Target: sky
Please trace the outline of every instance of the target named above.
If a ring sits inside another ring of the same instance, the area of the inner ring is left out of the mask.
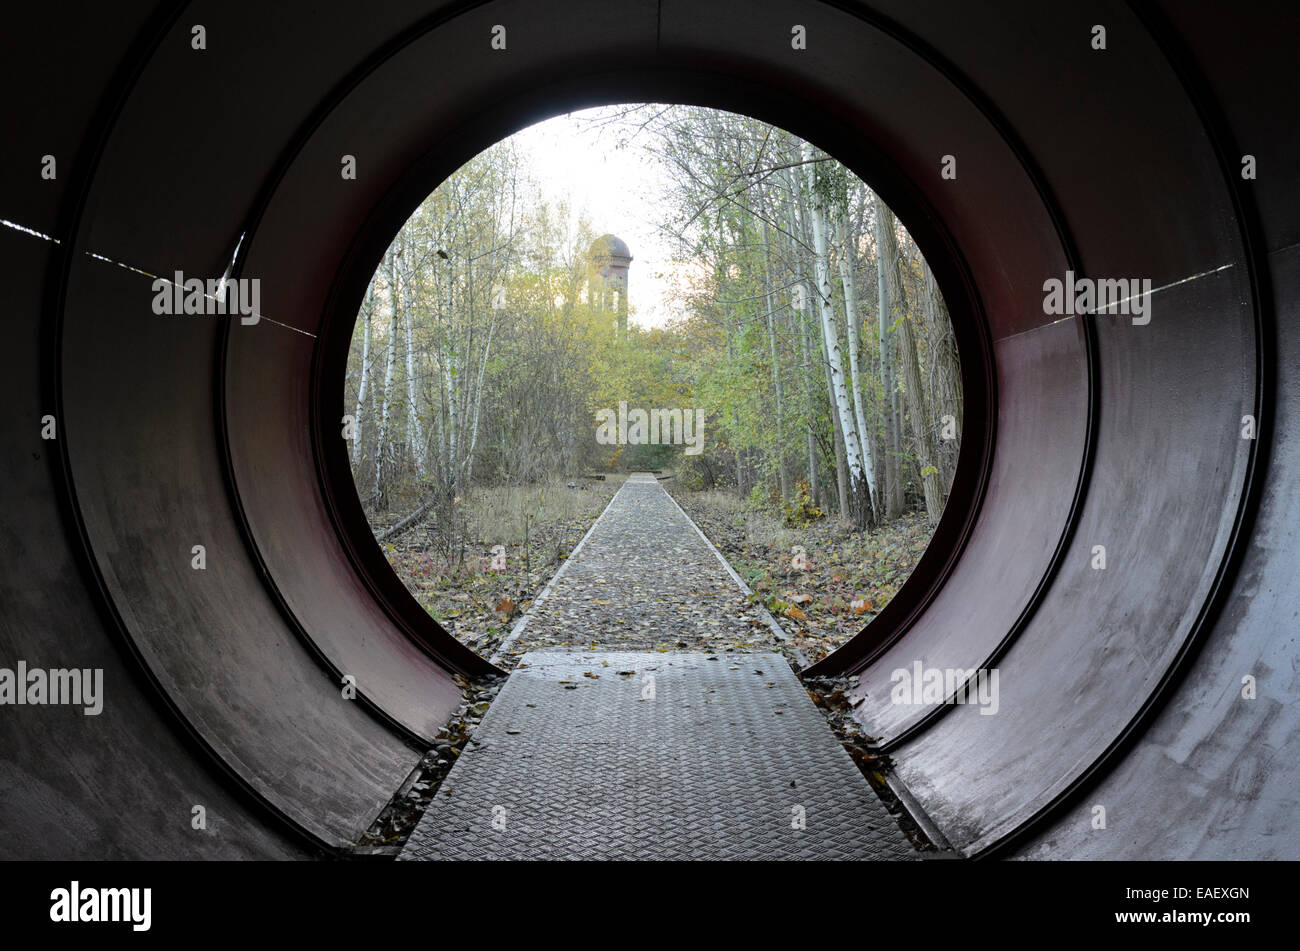
[[[568,201],[575,219],[585,213],[597,235],[611,233],[625,241],[633,256],[629,271],[630,321],[645,327],[663,326],[671,317],[680,316],[680,308],[671,302],[670,288],[672,243],[657,231],[663,216],[657,201],[668,183],[663,165],[645,156],[639,147],[617,148],[618,130],[591,120],[608,111],[603,108],[580,111],[546,120],[516,133],[512,138],[526,155],[544,196],[549,202]]]

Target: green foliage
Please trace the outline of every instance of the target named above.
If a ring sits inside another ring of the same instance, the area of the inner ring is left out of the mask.
[[[597,231],[562,204],[550,204],[530,179],[526,158],[509,139],[482,153],[447,179],[412,215],[386,256],[362,311],[368,334],[366,396],[360,399],[361,327],[349,363],[346,403],[362,422],[353,458],[362,497],[377,496],[381,468],[399,510],[434,486],[524,485],[598,469],[676,469],[680,486],[725,489],[746,509],[778,512],[793,526],[824,516],[804,484],[790,501],[780,497],[799,476],[822,486],[822,500],[837,498],[836,407],[828,395],[826,335],[815,306],[794,307],[794,287],[810,287],[816,270],[808,220],[812,195],[844,217],[825,260],[842,356],[849,348],[844,273],[855,288],[858,364],[847,383],[872,438],[878,484],[906,481],[894,464],[913,449],[899,412],[910,404],[896,360],[890,387],[883,380],[872,210],[876,198],[846,168],[818,151],[805,158],[799,138],[750,118],[693,107],[624,107],[620,135],[646,149],[672,173],[661,197],[664,230],[677,241],[669,276],[677,320],[665,327],[618,330],[616,315],[588,303],[589,249]],[[696,409],[706,417],[703,454],[686,456],[681,446],[613,446],[596,442],[596,413],[628,407]],[[930,279],[918,253],[899,262],[911,294],[889,320],[886,344],[893,349],[904,320],[917,331],[922,378],[932,370],[926,334],[934,309],[917,308],[917,290]],[[951,476],[949,457],[917,456],[938,463],[941,479]],[[489,302],[497,284],[506,291],[503,309]],[[413,459],[419,454],[425,470],[417,481]],[[396,299],[404,321],[392,321]]]
[[[642,445],[627,445],[620,461],[620,468],[626,471],[654,471],[668,468],[671,463],[673,455],[673,447],[666,445],[660,445],[640,444]]]
[[[787,527],[803,527],[814,521],[824,517],[823,511],[817,507],[810,495],[810,487],[807,482],[800,481],[797,485],[795,498],[787,503],[783,508],[783,524]]]

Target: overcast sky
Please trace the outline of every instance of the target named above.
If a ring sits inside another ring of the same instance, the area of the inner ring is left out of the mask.
[[[657,230],[662,218],[657,202],[667,183],[662,165],[647,158],[639,147],[617,149],[618,130],[590,120],[607,110],[591,109],[549,119],[521,131],[513,137],[527,157],[546,201],[568,201],[575,218],[585,213],[597,235],[610,232],[625,241],[634,257],[629,270],[629,300],[632,321],[643,326],[661,326],[673,315],[668,293],[672,246]]]

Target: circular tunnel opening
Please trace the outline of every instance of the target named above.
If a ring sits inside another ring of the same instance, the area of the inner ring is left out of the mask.
[[[941,566],[954,552],[928,551],[932,536],[951,546],[971,510],[971,457],[962,467],[963,363],[939,277],[895,212],[847,165],[806,140],[757,118],[696,105],[619,103],[553,116],[506,136],[460,165],[410,208],[369,275],[356,313],[331,333],[352,335],[327,372],[339,374],[354,516],[359,511],[390,572],[431,619],[424,625],[502,666],[512,666],[528,649],[782,650],[797,670],[821,661],[881,617],[923,559]],[[609,597],[582,595],[591,578],[560,582],[583,549]],[[662,494],[623,484],[652,475]],[[924,598],[925,571],[903,600]],[[630,557],[645,578],[623,571]],[[685,557],[697,578],[684,583]]]
[[[170,800],[168,783],[138,796],[156,747],[181,777],[220,766],[256,805],[249,815],[331,845],[351,843],[462,697],[453,675],[488,671],[490,664],[437,626],[392,573],[355,497],[343,427],[346,354],[367,284],[397,230],[434,185],[495,140],[557,111],[612,102],[702,102],[764,119],[812,140],[867,178],[910,227],[952,309],[966,397],[962,450],[947,513],[913,575],[868,628],[816,667],[860,676],[854,716],[897,755],[898,772],[962,853],[976,856],[1029,842],[1077,856],[1234,854],[1265,841],[1278,816],[1276,782],[1218,796],[1187,795],[1273,763],[1252,741],[1277,722],[1234,703],[1238,677],[1282,650],[1290,547],[1253,543],[1250,532],[1285,520],[1286,449],[1243,435],[1243,419],[1273,427],[1273,352],[1271,280],[1285,302],[1289,241],[1275,209],[1262,240],[1251,193],[1288,184],[1270,173],[1245,185],[1236,156],[1279,147],[1245,127],[1230,131],[1197,97],[1197,68],[1176,55],[1180,37],[1147,8],[1111,10],[1113,47],[1101,55],[1067,17],[974,16],[941,22],[899,6],[895,20],[838,4],[799,5],[814,47],[792,50],[788,5],[760,4],[743,20],[717,4],[646,4],[639,19],[605,5],[515,13],[507,56],[487,45],[492,13],[480,8],[362,31],[316,21],[331,51],[285,32],[285,44],[310,51],[275,98],[263,95],[274,77],[242,61],[204,75],[152,51],[119,77],[60,204],[5,211],[31,229],[12,233],[24,277],[49,272],[49,288],[29,288],[33,311],[45,300],[51,319],[37,358],[13,363],[42,377],[16,419],[58,418],[53,481],[30,476],[72,549],[54,547],[32,616],[24,653],[48,653],[59,633],[104,627],[105,662],[143,672],[142,691],[165,704],[105,709],[115,735],[78,734],[65,768],[51,752],[48,775],[83,777],[82,750],[100,750],[104,795],[83,790],[74,805],[92,820]],[[264,280],[261,323],[163,319],[149,310],[149,275],[181,269]],[[918,662],[955,671],[1001,665],[1006,689],[995,716],[967,707],[888,704],[890,673]],[[1149,324],[1045,310],[1043,281],[1071,276],[1150,281],[1158,307]],[[1110,799],[1117,835],[1095,836],[1081,794],[1094,788]],[[233,149],[203,146],[225,130],[207,117],[236,114],[258,125]],[[58,531],[31,522],[32,545],[13,547],[26,572]],[[158,146],[157,115],[192,133],[179,152]],[[160,717],[194,740],[193,748],[153,743]],[[1222,25],[1179,13],[1206,52]],[[1222,808],[1242,809],[1253,837],[1223,831]],[[77,602],[64,574],[69,558],[84,567],[88,588]],[[1085,150],[1060,132],[1063,117],[1092,135]],[[231,834],[261,840],[259,821],[234,821]],[[192,842],[162,836],[157,849],[192,853]],[[210,60],[249,50],[239,44],[213,44]],[[357,178],[339,178],[340,155],[357,159]],[[30,796],[29,816],[48,816],[48,797]],[[1062,104],[1062,81],[1091,91]],[[339,696],[342,678],[355,679],[357,703]],[[202,572],[190,562],[196,544],[209,553]]]

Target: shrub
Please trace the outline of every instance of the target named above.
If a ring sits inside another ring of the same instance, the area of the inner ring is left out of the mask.
[[[815,504],[810,494],[808,482],[801,481],[797,483],[796,497],[783,507],[783,523],[788,527],[803,527],[815,520],[822,518],[824,514]]]

